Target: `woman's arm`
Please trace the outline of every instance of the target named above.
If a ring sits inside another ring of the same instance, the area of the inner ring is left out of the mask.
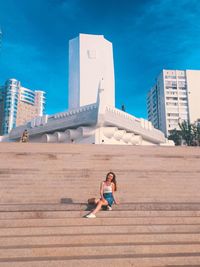
[[[102,200],[105,200],[103,196],[103,192],[104,182],[102,182],[100,186],[100,195]]]
[[[115,185],[116,184],[112,183],[112,193],[114,201],[114,202],[116,205],[119,204],[115,197]]]

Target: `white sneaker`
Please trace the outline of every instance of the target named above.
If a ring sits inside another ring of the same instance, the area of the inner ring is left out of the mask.
[[[112,207],[108,205],[107,208],[108,211],[112,211]]]
[[[84,217],[89,218],[96,218],[96,215],[92,213],[89,214]]]

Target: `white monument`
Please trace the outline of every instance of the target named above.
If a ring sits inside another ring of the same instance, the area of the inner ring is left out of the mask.
[[[69,109],[78,108],[86,105],[95,103],[97,98],[98,89],[101,83],[103,83],[106,89],[104,93],[104,104],[109,105],[113,107],[115,106],[115,93],[114,74],[113,53],[112,44],[108,41],[101,35],[96,35],[80,34],[77,38],[70,40],[69,45]]]
[[[101,35],[96,35],[80,34],[77,38],[70,40],[69,45],[69,110],[66,112],[58,113],[53,115],[38,117],[24,125],[17,127],[10,132],[9,137],[10,141],[17,141],[26,128],[30,136],[30,142],[44,142],[78,143],[105,144],[140,145],[173,145],[173,142],[167,140],[162,132],[154,128],[150,122],[146,120],[137,118],[120,110],[115,108],[115,95],[114,72],[113,55],[112,44]]]

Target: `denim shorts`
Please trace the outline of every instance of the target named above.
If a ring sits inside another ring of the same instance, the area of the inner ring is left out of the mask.
[[[104,193],[103,196],[108,203],[109,206],[113,206],[112,205],[114,201],[113,194],[111,193]]]

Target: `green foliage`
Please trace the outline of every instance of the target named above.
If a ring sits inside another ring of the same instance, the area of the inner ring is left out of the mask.
[[[179,130],[174,129],[170,131],[170,135],[169,135],[168,139],[174,141],[175,145],[181,145],[182,141],[181,135]]]
[[[195,124],[191,124],[186,121],[181,122],[183,123],[179,123],[179,126],[180,130],[173,129],[175,130],[170,131],[170,135],[168,138],[169,140],[173,140],[175,144],[175,145],[179,145],[184,144],[190,146],[200,146],[200,125],[193,123]]]
[[[183,139],[188,146],[192,146],[193,144],[194,137],[193,133],[193,129],[192,124],[191,124],[186,121],[181,122],[183,123],[179,123],[179,126],[181,131],[180,131],[182,139]]]
[[[194,145],[199,146],[200,146],[200,126],[193,124],[192,126],[194,138]]]

